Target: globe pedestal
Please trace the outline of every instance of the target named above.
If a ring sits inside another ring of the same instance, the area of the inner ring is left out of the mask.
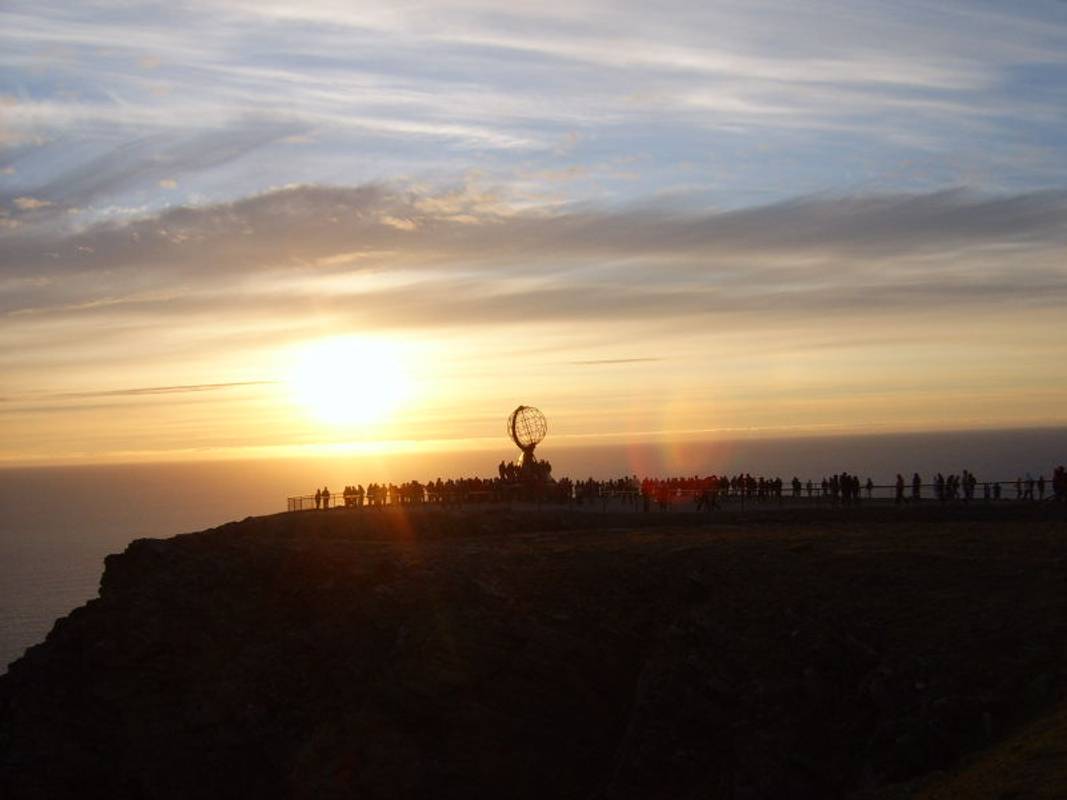
[[[551,466],[547,461],[539,460],[535,457],[532,449],[523,452],[519,460],[519,477],[522,483],[528,486],[537,486],[546,484],[551,481]]]
[[[522,471],[528,471],[537,465],[538,461],[534,453],[534,448],[530,447],[529,449],[524,449],[519,459],[518,463]]]

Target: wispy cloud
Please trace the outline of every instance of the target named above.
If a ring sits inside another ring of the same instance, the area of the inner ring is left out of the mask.
[[[124,399],[149,398],[161,396],[195,395],[239,389],[253,388],[276,385],[279,381],[270,380],[144,387],[68,392],[24,392],[0,398],[3,415],[33,415],[43,413],[61,413],[76,408],[84,410],[114,408],[118,404],[106,402],[110,400],[119,401]]]
[[[304,130],[300,126],[278,119],[248,119],[218,130],[210,130],[182,139],[160,134],[124,144],[67,171],[36,189],[37,197],[7,197],[0,190],[0,206],[12,206],[38,224],[44,221],[54,223],[60,217],[59,229],[69,227],[70,222],[62,218],[70,211],[133,188],[176,188],[176,181],[168,176],[175,174],[188,175],[226,165],[259,148]]]
[[[657,362],[665,360],[663,358],[653,357],[637,357],[636,358],[602,359],[581,360],[569,362],[571,364],[577,366],[616,365]]]
[[[207,200],[227,200],[286,184],[449,175],[473,169],[516,184],[572,166],[562,161],[556,143],[580,131],[583,143],[572,156],[599,160],[640,150],[644,160],[638,187],[589,176],[566,187],[571,199],[631,198],[676,183],[681,161],[702,174],[715,198],[785,197],[875,180],[890,191],[968,182],[1014,191],[1067,181],[1059,132],[1067,121],[1067,17],[1058,3],[1011,10],[973,3],[847,4],[826,1],[801,5],[773,2],[678,5],[658,14],[638,4],[552,3],[506,9],[473,1],[378,10],[329,2],[120,7],[102,15],[93,8],[43,2],[8,5],[0,32],[0,61],[9,76],[3,137],[20,161],[19,192],[44,199],[137,208],[130,195],[166,179]],[[937,155],[939,168],[918,178],[901,163]],[[306,140],[302,150],[284,149],[286,125]],[[224,161],[245,164],[212,179]]]
[[[298,315],[300,307],[375,326],[506,323],[511,320],[571,320],[749,312],[803,314],[862,305],[870,309],[964,305],[1010,299],[1037,304],[1060,302],[1067,287],[1067,273],[1059,256],[1067,242],[1067,192],[1044,192],[998,197],[961,190],[914,195],[818,196],[737,211],[702,213],[651,207],[614,211],[573,210],[552,212],[515,210],[479,192],[426,195],[400,188],[373,185],[360,187],[294,187],[222,205],[173,209],[134,222],[101,224],[75,236],[10,235],[0,259],[0,269],[10,280],[0,295],[0,307],[9,315],[180,315],[191,312]],[[349,274],[368,276],[345,287],[320,288],[315,279]]]
[[[80,399],[110,397],[131,397],[151,395],[163,395],[208,392],[255,386],[271,385],[277,381],[242,381],[219,383],[164,386],[140,387],[80,392],[57,393],[44,396],[44,399]]]

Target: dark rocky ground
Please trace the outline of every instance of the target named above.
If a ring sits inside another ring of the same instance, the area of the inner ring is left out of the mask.
[[[312,512],[257,518],[167,540],[140,540],[108,559],[99,597],[58,622],[51,634],[0,678],[0,796],[7,798],[369,797],[810,798],[911,796],[936,772],[982,757],[1060,708],[1067,627],[1067,525],[1062,508],[1006,505],[1000,507],[766,511],[708,517],[520,511]],[[1042,751],[1067,752],[1060,733]]]

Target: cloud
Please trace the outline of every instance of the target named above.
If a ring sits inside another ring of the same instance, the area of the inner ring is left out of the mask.
[[[133,222],[102,224],[73,236],[10,233],[0,254],[0,275],[9,279],[0,306],[8,315],[127,315],[178,319],[190,314],[291,318],[323,314],[352,327],[507,325],[511,323],[673,318],[680,316],[797,315],[850,311],[965,307],[1002,302],[1043,306],[1067,300],[1067,271],[1061,257],[1067,242],[1067,191],[990,196],[961,189],[925,194],[802,197],[787,202],[730,211],[697,213],[646,206],[620,210],[572,209],[552,212],[509,209],[483,192],[455,190],[434,197],[401,187],[367,185],[356,187],[295,186],[225,204],[175,208]]]
[[[53,204],[49,201],[27,196],[19,196],[14,198],[12,202],[16,208],[22,211],[31,211],[46,208]]]
[[[371,183],[360,187],[301,186],[277,190],[226,204],[174,208],[135,221],[101,224],[74,235],[21,234],[7,237],[0,267],[7,276],[137,267],[139,272],[231,274],[325,263],[335,255],[370,251],[393,254],[382,262],[433,264],[455,262],[497,270],[504,263],[524,264],[536,260],[665,258],[728,261],[746,257],[800,259],[831,255],[882,258],[949,248],[1061,243],[1067,238],[1067,192],[1052,191],[992,196],[960,189],[924,194],[804,197],[772,205],[698,214],[651,206],[612,211],[576,209],[557,212],[513,210],[481,192],[452,191],[432,196]]]
[[[248,381],[217,383],[142,387],[137,387],[121,389],[71,393],[60,393],[49,396],[55,398],[76,399],[110,397],[181,394],[207,392],[275,384],[277,381],[260,380],[256,381]]]
[[[442,2],[376,11],[333,3],[207,3],[169,8],[125,6],[103,17],[89,6],[44,1],[11,5],[0,38],[13,91],[0,140],[53,143],[31,151],[27,174],[48,173],[59,162],[80,165],[36,195],[62,205],[65,192],[99,199],[181,176],[182,162],[194,173],[211,169],[178,152],[174,169],[141,157],[143,148],[166,161],[171,148],[212,151],[212,142],[197,142],[195,134],[256,129],[253,118],[294,127],[275,142],[309,141],[285,159],[247,151],[259,164],[223,181],[181,186],[215,200],[232,199],[269,186],[321,181],[336,174],[353,181],[446,171],[453,176],[474,165],[498,174],[524,172],[588,198],[604,187],[570,157],[604,159],[636,145],[647,155],[643,180],[674,181],[679,159],[697,159],[726,198],[739,186],[787,196],[857,180],[886,180],[906,188],[976,181],[965,170],[978,169],[989,187],[1048,186],[1063,178],[1064,77],[1067,25],[1054,7],[1008,12],[964,2],[873,4],[763,2],[676,6],[666,15],[633,3],[551,3],[500,8],[479,2]],[[943,173],[905,181],[895,172],[903,160],[937,155]],[[100,141],[118,144],[111,163],[97,151]],[[149,73],[128,68],[139,61],[156,66]],[[34,77],[44,67],[51,80]]]
[[[30,400],[39,401],[131,397],[211,392],[256,386],[273,385],[278,381],[266,380],[219,383],[140,387],[106,390],[49,393],[18,396],[0,397],[0,402],[5,403],[25,402]]]
[[[579,366],[608,365],[618,365],[638,363],[657,362],[666,360],[658,357],[637,357],[635,358],[601,359],[583,360],[568,362],[572,365]]]
[[[174,175],[186,175],[219,168],[237,160],[260,148],[280,140],[303,128],[290,121],[280,119],[248,118],[218,129],[207,130],[190,135],[156,134],[126,143],[68,170],[35,188],[35,197],[6,197],[0,192],[0,203],[7,201],[24,211],[46,209],[51,212],[49,216],[36,218],[37,223],[62,217],[67,211],[84,207],[134,188],[154,186],[173,189],[178,185]]]

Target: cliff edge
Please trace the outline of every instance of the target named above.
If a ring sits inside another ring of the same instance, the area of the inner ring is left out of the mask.
[[[1067,614],[1067,524],[1048,513],[795,513],[716,518],[491,510],[461,512],[428,509],[297,513],[256,518],[166,540],[138,540],[107,560],[98,597],[59,621],[47,638],[0,676],[0,796],[8,798],[368,797],[819,798],[903,795],[918,780],[1009,738],[1056,705],[1060,693]]]

